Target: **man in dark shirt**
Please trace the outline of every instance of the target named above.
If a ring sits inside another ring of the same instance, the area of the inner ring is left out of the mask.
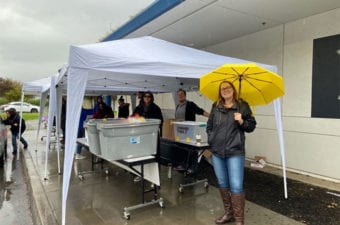
[[[179,89],[177,92],[178,104],[176,107],[175,118],[176,119],[188,121],[195,121],[196,119],[196,114],[205,116],[206,117],[210,116],[209,115],[209,113],[205,111],[201,108],[199,107],[193,102],[186,100],[186,91],[182,89]]]
[[[196,114],[201,115],[208,117],[209,113],[205,111],[201,108],[199,107],[193,102],[186,100],[186,91],[180,88],[177,92],[178,104],[176,107],[175,115],[175,119],[178,120],[192,121],[196,121]],[[185,152],[181,151],[179,151],[173,154],[177,155],[175,156],[178,160],[183,162],[179,165],[175,167],[175,170],[184,170],[185,168],[184,164],[187,160],[187,156]],[[189,169],[186,173],[190,173],[193,171]]]

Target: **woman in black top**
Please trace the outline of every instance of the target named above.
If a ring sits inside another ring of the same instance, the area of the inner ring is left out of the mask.
[[[143,93],[141,104],[136,107],[133,113],[134,116],[138,115],[143,117],[147,119],[157,119],[161,120],[160,129],[160,133],[162,129],[163,118],[161,110],[159,106],[154,103],[154,97],[152,93],[153,92],[148,91]]]

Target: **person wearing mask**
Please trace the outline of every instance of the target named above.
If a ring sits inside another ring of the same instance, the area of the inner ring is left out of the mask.
[[[100,104],[104,104],[106,107],[106,103],[104,101],[102,96],[101,95],[96,97],[96,101],[93,109],[93,114],[94,114],[98,111],[99,105]]]
[[[137,116],[135,115],[141,116],[147,119],[157,119],[161,120],[160,129],[160,133],[162,129],[163,118],[162,113],[160,107],[156,104],[154,102],[154,97],[152,93],[153,92],[148,91],[146,92],[144,92],[140,103],[135,109],[133,113],[133,116]]]
[[[99,103],[98,106],[98,108],[96,112],[94,113],[93,118],[96,119],[113,118],[114,118],[114,114],[111,107],[108,106],[104,103]]]
[[[186,100],[186,91],[182,89],[180,89],[177,91],[177,95],[178,103],[176,107],[175,115],[175,119],[178,120],[192,121],[196,121],[196,114],[205,116],[206,117],[210,116],[208,115],[210,114],[202,109],[203,108],[198,107],[194,102]]]
[[[243,183],[244,173],[245,151],[245,132],[253,132],[256,126],[256,121],[247,102],[237,99],[237,93],[233,83],[226,81],[222,81],[219,86],[218,93],[218,99],[213,105],[209,117],[206,130],[208,135],[208,141],[212,154],[212,162],[215,174],[217,178],[219,186],[219,190],[225,211],[223,215],[215,220],[215,224],[224,224],[229,222],[236,221],[236,225],[244,225],[244,215],[245,197]]]
[[[25,120],[21,118],[14,108],[9,108],[11,109],[6,110],[6,114],[7,118],[2,122],[6,125],[10,125],[10,129],[12,134],[12,140],[13,152],[12,152],[14,156],[17,154],[17,141],[15,140],[19,139],[22,144],[25,145],[22,147],[26,150],[28,148],[28,144],[26,140],[22,136],[26,128]],[[20,125],[20,120],[21,122],[21,130],[19,129]],[[20,139],[19,136],[19,132],[20,134]]]
[[[119,107],[118,110],[118,118],[128,118],[129,114],[129,108],[130,104],[129,103],[125,103],[123,96],[121,96],[118,100]]]
[[[157,119],[161,120],[158,138],[162,136],[162,130],[163,118],[162,113],[160,107],[156,104],[154,102],[154,97],[152,93],[153,92],[148,91],[143,93],[142,98],[139,105],[136,107],[133,113],[133,116],[141,116],[147,119]],[[158,160],[160,155],[159,151],[159,141],[160,143],[159,139],[158,141],[156,157]],[[134,179],[135,182],[141,181],[139,176]]]

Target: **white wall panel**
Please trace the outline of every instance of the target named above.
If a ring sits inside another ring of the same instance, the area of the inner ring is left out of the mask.
[[[340,9],[330,11],[283,25],[226,42],[207,48],[208,51],[220,54],[274,65],[278,66],[278,73],[283,76],[285,83],[285,95],[282,100],[283,125],[287,160],[287,167],[296,170],[335,179],[340,180],[340,120],[334,119],[311,118],[312,57],[313,53],[313,39],[334,35],[340,33]],[[258,127],[254,133],[247,136],[247,157],[251,158],[257,155],[262,155],[267,157],[268,162],[281,165],[281,162],[273,108],[271,104],[263,107],[256,107],[255,115],[258,122]]]

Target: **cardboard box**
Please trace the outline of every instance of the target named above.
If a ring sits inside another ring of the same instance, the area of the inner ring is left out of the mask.
[[[175,140],[174,135],[174,130],[173,121],[174,123],[175,119],[164,119],[163,123],[162,132],[162,137],[165,138],[172,140]]]
[[[266,161],[266,157],[264,156],[255,156],[254,158],[256,162],[257,160],[257,162],[262,159],[265,161]]]
[[[184,122],[173,122],[174,126],[174,132],[175,140],[178,141],[186,142],[191,143],[196,143],[196,138],[199,137],[201,143],[207,142],[206,125],[207,127],[206,122],[205,122],[204,122],[182,121]]]

